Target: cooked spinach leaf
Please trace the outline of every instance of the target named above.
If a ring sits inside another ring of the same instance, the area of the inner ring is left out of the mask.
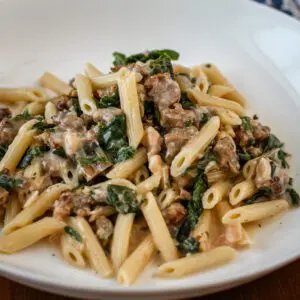
[[[104,152],[96,142],[91,142],[89,143],[85,143],[82,150],[78,153],[77,158],[81,166],[88,166],[86,165],[105,163],[109,162],[109,161]]]
[[[241,117],[242,122],[241,126],[244,131],[252,131],[251,119],[247,116],[242,116],[244,117]]]
[[[85,166],[93,164],[105,163],[108,162],[108,159],[104,156],[101,157],[95,156],[91,157],[79,157],[79,161],[82,166]]]
[[[8,145],[6,144],[0,144],[0,159],[1,161],[8,149]]]
[[[31,119],[32,117],[29,113],[27,109],[22,113],[17,115],[12,119],[17,121],[21,120],[25,120],[27,121]]]
[[[194,105],[190,100],[188,97],[186,92],[181,92],[181,97],[180,102],[182,106],[184,109],[188,109],[194,106]]]
[[[266,152],[275,149],[283,147],[284,144],[274,135],[272,133],[264,143],[263,146],[263,152]]]
[[[246,151],[241,150],[237,150],[237,153],[239,158],[239,162],[242,164],[243,164],[248,161],[252,159],[253,157]]]
[[[179,250],[184,253],[195,253],[199,252],[200,247],[200,243],[194,238],[192,237],[188,237],[182,241],[178,246]]]
[[[284,168],[289,168],[289,164],[288,164],[286,159],[289,155],[284,151],[281,148],[278,152],[277,156],[281,163],[281,166]]]
[[[36,124],[34,124],[32,128],[35,129],[37,129],[37,131],[42,132],[46,130],[50,130],[54,128],[55,126],[55,124],[49,124],[43,121],[41,121],[37,122]]]
[[[151,59],[155,60],[162,56],[164,56],[170,59],[171,60],[178,60],[179,56],[179,53],[173,50],[168,49],[164,49],[162,50],[153,50],[149,52],[133,54],[134,55],[127,56],[124,54],[119,52],[115,52],[113,53],[114,59],[113,64],[115,67],[124,66],[129,65],[127,64],[135,63],[138,61],[144,62],[144,63]]]
[[[130,158],[134,155],[135,151],[135,149],[130,146],[127,146],[120,148],[117,153],[117,156],[116,161],[119,162],[124,161]]]
[[[204,156],[200,159],[197,165],[197,168],[200,173],[202,173],[209,162],[213,161],[217,161],[217,158],[215,153],[211,151],[207,151]]]
[[[83,112],[82,111],[80,107],[79,100],[77,97],[73,97],[71,98],[72,102],[72,105],[78,117],[81,116]]]
[[[79,234],[77,230],[76,231],[73,227],[67,226],[65,226],[64,229],[64,231],[72,237],[72,238],[81,243],[82,242],[82,238],[80,234]]]
[[[113,95],[109,96],[105,96],[100,99],[97,103],[97,107],[101,108],[116,107],[120,107],[120,103],[119,94],[117,90]]]
[[[161,73],[169,73],[172,79],[174,80],[174,73],[171,61],[168,56],[163,55],[158,58],[157,59],[150,62],[150,75],[153,75]]]
[[[7,175],[2,173],[1,175],[0,173],[0,186],[7,190],[8,191],[12,190],[14,188],[18,188],[22,187],[23,183],[23,180],[20,178],[15,177]]]
[[[106,200],[108,204],[114,207],[119,213],[126,214],[136,212],[139,210],[139,204],[137,200],[135,191],[129,188],[124,186],[114,185],[108,185],[107,189],[108,195]]]
[[[252,196],[243,201],[244,204],[251,204],[263,201],[262,200],[258,198],[264,197],[267,197],[271,195],[272,195],[272,190],[269,188],[261,188]]]
[[[184,122],[184,127],[189,127],[193,125],[193,121],[191,120],[187,120],[185,121]]]
[[[60,147],[58,148],[53,151],[53,154],[57,155],[63,158],[67,158],[67,155],[63,147]]]
[[[35,157],[41,156],[43,153],[49,151],[49,147],[46,145],[42,145],[40,146],[33,146],[27,150],[22,159],[18,165],[17,168],[24,169],[29,166],[34,158]]]
[[[299,206],[300,204],[300,197],[298,193],[291,187],[288,187],[286,191],[288,192],[291,199],[291,204],[292,202],[293,206]]]

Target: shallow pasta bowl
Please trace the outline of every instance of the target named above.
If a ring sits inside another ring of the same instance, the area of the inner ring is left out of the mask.
[[[300,135],[298,129],[298,122],[300,115],[300,23],[282,14],[246,0],[168,1],[152,1],[148,3],[139,1],[45,1],[15,1],[1,0],[0,5],[0,36],[2,41],[0,51],[0,84],[4,86],[20,86],[31,85],[46,70],[53,72],[66,79],[81,71],[85,62],[90,61],[100,68],[107,71],[111,63],[111,53],[116,50],[132,53],[145,49],[166,48],[175,49],[181,53],[181,63],[191,65],[206,62],[214,62],[249,101],[250,111],[258,113],[263,123],[271,125],[272,129],[286,144],[288,150],[293,154],[292,167],[296,190],[300,191],[300,160],[296,158],[300,151]],[[149,267],[136,284],[130,288],[119,286],[115,281],[101,279],[93,271],[79,270],[63,262],[57,250],[46,244],[40,244],[12,256],[0,255],[0,271],[2,275],[27,285],[48,291],[82,298],[127,299],[176,299],[210,293],[238,285],[263,275],[299,257],[300,252],[299,225],[300,210],[295,209],[258,228],[254,236],[255,243],[251,249],[240,252],[236,260],[220,268],[178,280],[162,280],[150,277],[154,270]]]

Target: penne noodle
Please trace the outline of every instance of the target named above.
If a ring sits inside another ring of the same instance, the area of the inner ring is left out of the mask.
[[[234,88],[233,88],[229,86],[217,84],[214,84],[210,86],[208,93],[209,94],[212,96],[214,96],[222,98],[227,94],[231,92],[235,91]]]
[[[35,88],[0,88],[0,102],[4,102],[11,103],[28,101],[33,102],[45,102],[45,98],[42,92],[39,90]]]
[[[117,275],[117,280],[120,284],[127,285],[127,286],[133,284],[139,275],[145,268],[152,258],[154,256],[156,248],[151,234],[149,234],[138,246],[133,252],[125,261],[120,268]]]
[[[133,157],[125,161],[117,163],[113,167],[106,175],[106,177],[111,179],[116,178],[126,178],[128,177],[137,170],[144,165],[147,161],[147,155],[146,150],[145,148],[141,148],[136,151],[136,152]]]
[[[256,221],[270,217],[275,215],[288,209],[289,205],[287,201],[282,199],[274,200],[258,203],[243,206],[233,209],[229,211],[223,216],[222,220],[223,224],[246,223]]]
[[[0,163],[0,170],[6,169],[12,172],[15,171],[16,167],[21,160],[28,147],[32,144],[34,135],[35,135],[35,130],[32,130],[32,126],[38,121],[36,120],[29,120],[31,121],[27,121],[24,125],[22,125],[18,133],[11,144],[9,146],[7,151],[2,159]]]
[[[253,181],[251,180],[245,180],[233,186],[230,192],[229,193],[229,201],[232,206],[233,204],[233,206],[238,204],[244,200],[254,195],[257,191],[257,189]]]
[[[142,211],[148,225],[153,238],[155,244],[158,250],[159,250],[164,261],[169,261],[177,259],[178,257],[177,249],[162,215],[159,209],[156,201],[152,193],[150,192],[146,194],[146,200],[143,204],[141,208]]]
[[[97,109],[97,108],[93,95],[92,85],[89,79],[81,74],[77,74],[75,78],[75,82],[77,89],[78,96],[80,108],[81,108],[82,112],[88,115],[92,115]]]
[[[130,72],[125,69],[121,69],[119,78],[118,83],[120,97],[120,101],[121,107],[126,117],[127,132],[129,143],[129,145],[136,149],[140,143],[144,135],[144,130],[141,117],[141,113],[139,107],[139,101],[136,82],[136,77],[134,72]]]
[[[13,193],[10,197],[6,207],[5,215],[4,220],[4,226],[6,225],[13,220],[15,216],[19,213],[21,209],[21,205],[15,193]]]
[[[51,102],[47,102],[46,106],[45,107],[45,119],[47,123],[53,123],[52,117],[55,116],[58,112],[58,111],[55,105]]]
[[[254,180],[256,176],[256,168],[258,161],[258,159],[253,159],[249,161],[244,165],[242,172],[244,177],[248,180]]]
[[[233,111],[232,110],[219,107],[211,107],[212,111],[216,113],[220,118],[222,124],[226,125],[237,126],[242,124],[241,118],[240,118],[238,114]]]
[[[38,115],[43,115],[45,110],[45,106],[47,102],[39,102],[35,101],[28,104],[24,107],[23,112],[26,111],[31,115],[33,116]]]
[[[111,248],[111,258],[115,271],[117,272],[124,261],[126,260],[128,253],[130,237],[135,215],[134,213],[130,213],[126,214],[118,214],[114,229],[113,238]]]
[[[218,107],[231,110],[238,114],[240,116],[244,116],[245,114],[245,110],[243,106],[242,106],[238,103],[226,99],[220,98],[203,93],[199,88],[192,88],[194,89],[190,89],[187,91],[189,99],[195,104],[199,105],[200,106],[209,106]]]
[[[119,76],[119,72],[115,72],[117,73],[114,73],[103,75],[98,76],[90,78],[92,83],[93,89],[105,88],[110,86],[115,85],[118,83]]]
[[[73,227],[77,230],[82,237],[84,241],[85,245],[85,253],[91,266],[96,272],[104,277],[111,277],[113,274],[113,270],[111,265],[98,239],[94,233],[92,229],[86,220],[82,217],[77,216],[77,217],[70,218],[70,222]]]
[[[185,172],[192,164],[194,162],[202,157],[207,147],[216,136],[218,132],[220,125],[220,121],[219,117],[215,116],[210,119],[201,129],[199,133],[195,135],[182,147],[180,152],[176,155],[172,162],[171,167],[171,176],[175,177],[179,176]]]
[[[129,177],[134,183],[136,185],[140,184],[142,182],[148,178],[149,177],[149,173],[146,167],[144,166],[143,166],[137,170],[133,175]]]
[[[66,224],[53,218],[47,217],[42,219],[29,225],[23,227],[7,235],[0,236],[0,252],[8,253],[12,253],[17,252],[34,244],[40,240],[45,237],[53,234],[63,229]]]
[[[146,193],[151,191],[159,186],[161,179],[161,174],[157,173],[155,173],[139,184],[137,185],[136,190],[138,194],[146,194]]]
[[[200,215],[197,223],[194,229],[191,233],[191,236],[197,240],[200,244],[200,247],[201,251],[208,251],[211,247],[211,240],[210,242],[211,237],[212,215],[212,211],[210,210],[204,210],[202,214]]]
[[[45,88],[47,88],[59,95],[68,95],[71,93],[72,89],[72,87],[63,81],[53,74],[49,72],[45,72],[41,77],[39,80],[40,85]]]
[[[68,185],[58,183],[58,184],[53,185],[46,189],[38,198],[33,204],[24,209],[12,219],[9,223],[4,226],[3,231],[4,234],[9,234],[9,233],[33,222],[37,218],[45,213],[54,203],[59,197],[62,191],[68,189]]]
[[[174,190],[175,189],[170,188],[169,189],[165,189],[159,194],[157,198],[157,202],[161,210],[162,210],[166,208],[172,203],[178,199],[178,195],[177,194]]]
[[[228,263],[234,259],[236,255],[236,251],[230,247],[226,246],[222,246],[214,249],[210,251],[196,254],[193,254],[177,260],[165,263],[159,267],[157,272],[155,274],[156,277],[173,278],[180,278],[187,275],[202,271],[222,265]]]
[[[202,71],[201,66],[195,66],[191,68],[191,77],[197,78],[196,79],[196,84],[202,92],[207,93],[209,88],[209,82],[207,77],[205,73]]]
[[[91,79],[92,78],[96,77],[101,76],[104,74],[99,70],[92,64],[90,63],[86,63],[84,70],[86,76]]]
[[[215,207],[225,196],[228,196],[228,194],[232,187],[232,183],[229,181],[221,181],[215,183],[209,188],[207,189],[202,198],[202,202],[204,210],[205,209],[211,209]]]

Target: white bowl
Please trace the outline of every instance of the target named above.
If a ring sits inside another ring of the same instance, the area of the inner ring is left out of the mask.
[[[133,53],[147,49],[164,48],[177,49],[181,54],[180,62],[190,65],[205,62],[215,62],[249,100],[251,112],[257,112],[264,124],[270,124],[274,132],[283,140],[294,157],[292,165],[296,189],[300,190],[299,174],[300,168],[300,135],[299,131],[300,107],[300,23],[285,15],[247,0],[153,1],[132,0],[128,1],[118,1],[40,0],[14,1],[0,0],[0,86],[33,84],[43,71],[49,70],[66,79],[81,71],[88,60],[107,72],[112,60],[111,53],[116,50]],[[96,276],[95,272],[76,269],[61,260],[57,251],[44,244],[40,244],[25,251],[11,256],[0,255],[0,274],[27,285],[55,293],[84,298],[121,299],[173,299],[210,293],[235,286],[263,275],[299,257],[300,249],[299,210],[295,209],[256,230],[254,247],[240,253],[235,261],[223,267],[179,280],[167,280],[151,279],[151,267],[134,286],[127,288],[117,285],[114,280],[104,280]]]

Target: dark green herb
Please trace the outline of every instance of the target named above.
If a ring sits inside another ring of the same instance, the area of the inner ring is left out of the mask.
[[[169,73],[171,77],[174,81],[174,74],[173,69],[170,58],[168,57],[163,55],[158,58],[157,59],[150,62],[150,75],[153,75],[161,73]]]
[[[205,64],[206,69],[207,68],[211,68],[212,65],[208,63],[209,64]]]
[[[115,52],[113,53],[114,59],[113,64],[115,67],[124,66],[132,63],[136,63],[138,61],[144,62],[144,63],[151,59],[155,60],[156,59],[161,58],[159,57],[164,56],[172,60],[178,60],[179,56],[179,53],[173,50],[165,49],[161,50],[153,50],[149,52],[141,53],[134,54],[127,57],[125,54],[119,52]]]
[[[188,109],[194,106],[194,104],[190,101],[186,92],[182,92],[181,95],[181,97],[180,102],[182,106],[184,109]]]
[[[195,253],[199,252],[200,247],[200,243],[195,239],[193,237],[189,237],[185,239],[184,240],[184,241],[180,243],[178,247],[180,251],[182,251],[184,253]]]
[[[259,202],[264,201],[263,199],[258,199],[262,197],[267,197],[271,195],[272,195],[272,190],[269,188],[261,188],[252,196],[243,201],[244,204],[251,204]]]
[[[35,157],[41,156],[43,153],[49,151],[49,147],[46,145],[42,145],[40,146],[33,146],[27,150],[22,159],[18,165],[17,168],[24,169],[29,166],[34,158]]]
[[[105,163],[108,162],[108,159],[104,156],[101,157],[95,156],[91,157],[79,157],[78,159],[81,165],[84,166],[90,165],[93,164]]]
[[[0,144],[0,159],[1,161],[8,149],[8,145],[6,144]]]
[[[77,230],[76,231],[73,227],[67,226],[65,226],[64,229],[64,231],[72,237],[72,238],[81,243],[82,242],[82,238],[80,234],[79,234]]]
[[[136,212],[139,210],[139,204],[137,200],[135,192],[131,189],[127,187],[123,186],[115,185],[108,185],[107,190],[108,194],[107,199],[107,203],[115,208],[119,213],[126,214]]]
[[[80,107],[79,101],[77,97],[73,97],[71,98],[72,100],[72,105],[78,117],[81,116],[83,112],[82,111]]]
[[[117,90],[113,95],[109,96],[105,96],[100,99],[97,103],[97,106],[100,108],[116,107],[120,107],[120,103],[119,94]]]
[[[242,122],[241,126],[244,131],[252,131],[251,119],[247,116],[242,116],[244,117],[241,117]]]
[[[188,213],[187,218],[189,222],[190,228],[192,229],[196,226],[199,217],[202,213],[203,212],[202,199],[204,192],[207,190],[208,186],[206,179],[206,177],[204,173],[200,173],[196,179],[194,184],[192,198],[193,199],[188,202],[187,210],[188,208]]]
[[[130,146],[126,146],[121,148],[120,148],[117,153],[117,156],[116,161],[119,162],[127,160],[132,157],[135,153],[135,149]]]
[[[36,129],[40,132],[44,132],[42,131],[53,129],[55,126],[55,124],[49,124],[43,121],[41,121],[37,122],[36,124],[34,124],[32,128],[35,129]]]
[[[90,143],[85,143],[82,150],[78,153],[77,158],[79,162],[82,166],[88,166],[86,165],[105,163],[109,162],[109,161],[104,152],[100,147],[97,142],[88,142]]]
[[[300,204],[300,197],[298,193],[291,187],[289,187],[288,189],[287,187],[287,192],[288,192],[291,199],[291,201],[294,207],[295,206],[299,206]]]
[[[60,157],[67,158],[67,155],[63,147],[60,147],[56,149],[53,151],[53,154],[60,156]]]
[[[15,116],[15,117],[12,119],[17,121],[22,120],[26,120],[26,121],[31,119],[32,118],[27,109],[25,110],[24,111],[24,112]]]
[[[204,125],[209,119],[210,114],[208,113],[202,113],[200,123],[199,121],[200,125]]]
[[[247,151],[239,150],[237,152],[239,159],[240,163],[242,164],[252,159],[253,158]]]
[[[266,152],[275,149],[280,148],[284,145],[275,135],[271,134],[268,138],[264,143],[263,148],[263,152]]]
[[[12,190],[14,188],[21,188],[23,184],[23,180],[19,178],[7,175],[8,174],[0,174],[0,186],[7,190],[8,191]]]
[[[288,164],[286,159],[289,155],[284,151],[281,148],[278,152],[277,156],[281,163],[281,166],[284,168],[289,168],[289,164]]]

